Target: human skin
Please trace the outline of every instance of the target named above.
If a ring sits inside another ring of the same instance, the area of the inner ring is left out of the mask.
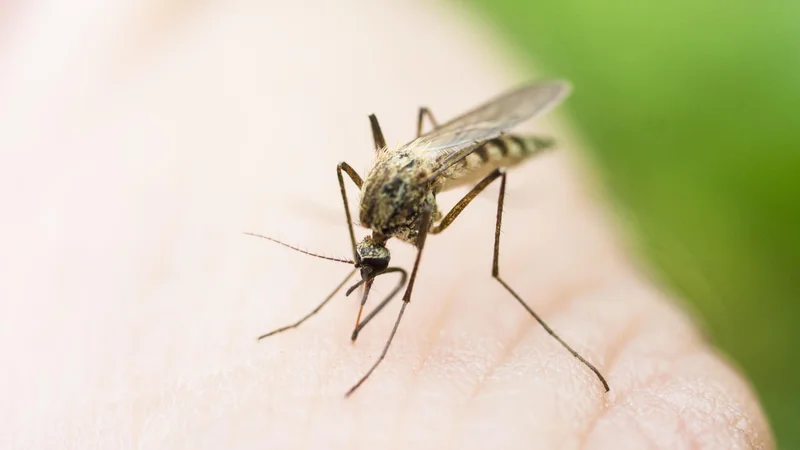
[[[364,175],[374,155],[366,114],[377,113],[390,146],[412,138],[417,107],[424,103],[443,121],[525,79],[483,27],[455,7],[347,2],[303,7],[255,2],[206,4],[154,1],[81,2],[9,8],[2,22],[15,24],[2,33],[0,95],[3,219],[0,348],[6,364],[0,375],[0,448],[351,448],[585,448],[590,449],[773,448],[771,432],[748,381],[706,341],[698,326],[630,255],[582,159],[577,136],[558,112],[525,128],[559,138],[559,148],[510,171],[501,248],[501,275],[568,342],[601,370],[612,388],[606,395],[596,377],[553,340],[490,276],[497,185],[486,190],[444,234],[428,237],[414,294],[387,357],[370,379],[347,400],[342,394],[376,361],[401,305],[395,301],[350,344],[359,297],[340,294],[303,326],[257,343],[254,337],[295,320],[316,306],[351,269],[345,264],[319,260],[241,233],[246,231],[270,235],[321,254],[351,256],[334,168],[343,159]],[[415,249],[392,240],[393,263],[410,268]],[[368,307],[391,290],[394,278],[376,281]],[[443,209],[454,204],[465,189],[440,196]],[[348,184],[352,206],[358,202],[355,187]]]

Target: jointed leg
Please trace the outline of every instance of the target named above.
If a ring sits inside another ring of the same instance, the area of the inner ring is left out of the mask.
[[[428,231],[432,212],[427,209],[423,214],[417,239],[416,245],[418,249],[417,254],[410,278],[403,297],[403,303],[393,328],[381,354],[378,359],[368,371],[344,396],[349,397],[358,387],[362,385],[378,366],[385,356],[397,330],[406,306],[409,303],[420,262],[422,252]]]
[[[293,324],[279,328],[263,335],[259,336],[257,340],[260,340],[287,330],[295,328],[299,326],[308,319],[317,313],[346,283],[353,275],[357,271],[354,268],[347,276],[317,307],[305,316]]]
[[[376,153],[386,148],[386,143],[376,116],[374,114],[370,114],[369,116],[374,142]]]
[[[434,129],[438,128],[438,124],[433,115],[431,111],[426,107],[420,107],[418,115],[417,132],[417,137],[422,136],[423,120],[427,116],[429,121]]]
[[[610,389],[608,384],[597,368],[585,359],[573,349],[554,332],[521,298],[499,275],[499,249],[502,215],[502,209],[504,201],[506,181],[506,173],[504,169],[498,168],[487,176],[453,207],[451,211],[430,231],[436,235],[448,227],[463,210],[486,186],[499,177],[501,177],[501,181],[497,212],[494,246],[492,270],[492,275],[528,312],[545,330],[574,356],[591,370],[601,382],[607,393]]]
[[[430,231],[433,234],[438,234],[445,230],[458,216],[474,198],[478,195],[490,184],[499,177],[503,176],[503,180],[505,180],[505,169],[501,168],[497,168],[483,179],[469,192],[444,216],[440,222],[433,227]]]
[[[356,244],[351,216],[342,171],[346,172],[356,186],[360,189],[363,183],[362,179],[354,169],[350,165],[345,162],[340,162],[337,167],[337,175],[340,187],[340,190],[346,215],[347,224],[355,263],[359,263],[358,254],[356,248]]]
[[[345,187],[342,171],[346,172],[354,183],[360,188],[363,182],[357,172],[345,162],[341,162],[337,167],[337,175],[339,183],[346,215],[351,243],[354,256],[353,262],[358,261],[358,257],[353,228]],[[275,330],[258,337],[258,340],[268,337],[286,330],[296,328],[324,307],[327,303],[355,273],[356,269],[353,269],[347,276],[315,309],[295,323]],[[302,250],[265,236],[260,236],[304,253],[309,253]],[[330,259],[320,255],[313,255],[321,258]]]

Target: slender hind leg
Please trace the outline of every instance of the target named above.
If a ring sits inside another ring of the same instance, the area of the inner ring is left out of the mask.
[[[521,298],[499,275],[499,251],[503,205],[504,201],[506,182],[506,171],[502,168],[498,168],[483,179],[467,194],[462,198],[440,222],[431,229],[431,233],[437,234],[445,230],[474,198],[491,183],[501,177],[501,182],[497,210],[493,257],[492,270],[492,275],[527,311],[544,329],[576,358],[580,361],[594,373],[602,384],[607,393],[610,389],[608,383],[598,369],[574,350],[551,329]]]

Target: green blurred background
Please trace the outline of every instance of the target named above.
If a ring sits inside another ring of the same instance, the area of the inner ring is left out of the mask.
[[[668,285],[688,300],[701,315],[717,344],[740,364],[755,385],[775,431],[780,448],[800,448],[800,328],[796,323],[800,315],[800,8],[800,1],[731,2],[726,0],[662,1],[624,0],[615,2],[546,0],[531,2],[515,0],[473,0],[475,6],[506,38],[548,74],[572,80],[576,89],[566,107],[586,141],[619,210],[633,230],[635,243]]]

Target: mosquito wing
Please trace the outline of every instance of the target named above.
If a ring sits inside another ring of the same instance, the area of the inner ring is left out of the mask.
[[[410,142],[401,148],[412,148],[428,158],[435,159],[440,169],[459,159],[465,157],[484,143],[501,135],[518,124],[545,113],[562,101],[570,93],[571,85],[565,81],[547,81],[527,85],[506,93],[446,123]]]

